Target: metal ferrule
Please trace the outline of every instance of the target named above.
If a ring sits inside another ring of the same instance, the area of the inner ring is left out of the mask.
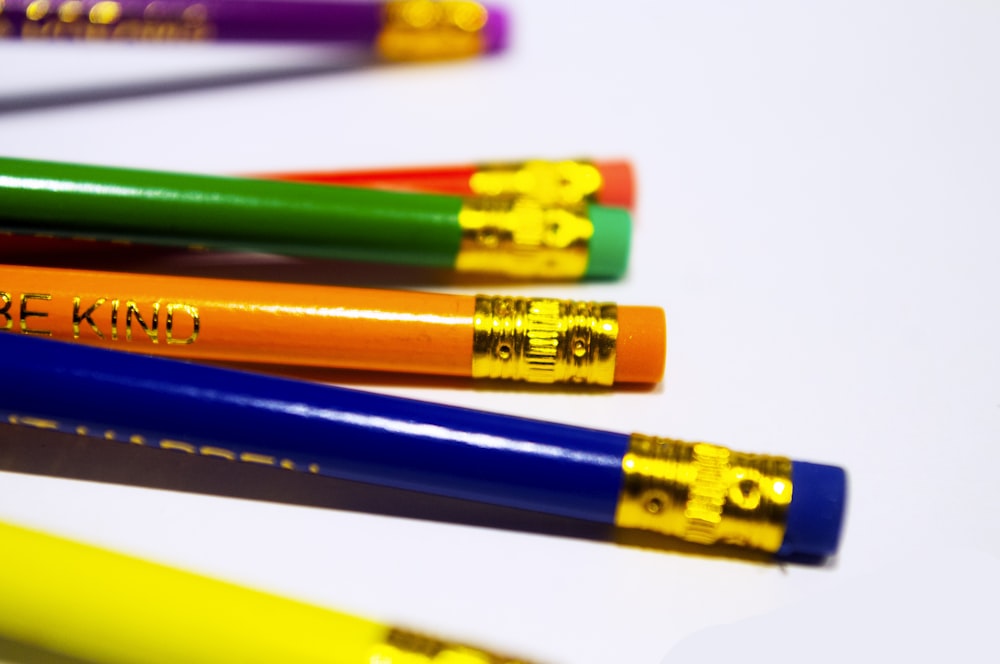
[[[587,270],[589,245],[594,229],[584,205],[560,206],[542,203],[528,197],[506,197],[481,196],[466,198],[458,215],[461,238],[454,268],[460,271],[483,272],[498,272],[522,278],[580,279]]]
[[[545,203],[565,205],[593,202],[603,183],[603,178],[599,169],[589,162],[572,160],[560,161],[533,160],[522,162],[488,164],[480,166],[470,178],[469,186],[476,195],[494,196],[507,195],[528,196]]]
[[[607,386],[612,385],[614,380],[618,327],[616,304],[549,299],[520,298],[500,296],[477,296],[474,319],[472,376],[478,378],[521,380],[538,383],[554,383],[565,382]]]
[[[395,61],[409,61],[454,58],[477,55],[484,50],[482,30],[487,20],[487,11],[480,3],[465,1],[398,0],[387,2],[383,8],[383,24],[376,41],[376,50],[382,58]]]
[[[495,654],[456,643],[444,641],[401,629],[392,629],[383,643],[376,644],[365,664],[531,664],[528,661]]]
[[[772,552],[778,552],[784,536],[787,509],[792,497],[791,462],[789,458],[740,453],[715,445],[699,442],[694,443],[634,434],[622,462],[623,480],[615,520],[619,527],[649,530],[701,544],[726,543]]]

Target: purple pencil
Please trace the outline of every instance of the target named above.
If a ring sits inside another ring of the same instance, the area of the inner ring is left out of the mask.
[[[387,2],[322,0],[0,0],[0,38],[17,38],[41,40],[214,41],[328,43],[351,44],[373,48],[381,57],[392,60],[410,60],[458,57],[497,52],[505,47],[508,24],[502,10],[462,0],[392,0]]]

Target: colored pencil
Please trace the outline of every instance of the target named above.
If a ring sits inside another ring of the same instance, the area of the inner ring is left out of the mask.
[[[539,298],[458,295],[418,292],[0,265],[0,329],[27,334],[144,353],[194,359],[522,380],[541,383],[563,382],[606,386],[615,383],[656,383],[663,376],[666,348],[665,312],[659,308]]]
[[[98,664],[278,664],[362,664],[436,661],[475,664],[528,664],[525,660],[501,656],[472,647],[200,575],[5,522],[0,522],[0,636]]]
[[[441,405],[325,385],[0,332],[0,353],[4,358],[5,379],[0,404],[9,421],[235,461],[259,463],[357,481],[651,531],[702,544],[727,543],[761,550],[786,559],[827,557],[837,550],[846,492],[846,475],[841,468],[780,457],[738,453],[716,445],[624,434]]]
[[[457,165],[419,166],[406,168],[320,171],[315,170],[267,173],[257,176],[271,179],[410,191],[421,191],[460,195],[529,196],[544,202],[566,204],[587,202],[632,208],[635,198],[635,172],[628,160],[534,160]]]
[[[6,0],[0,3],[0,37],[37,40],[274,42],[348,44],[370,48],[384,59],[407,61],[470,56],[501,51],[507,43],[508,21],[501,8],[487,8],[475,2],[411,0],[383,2],[346,1],[256,0]]]
[[[543,204],[525,197],[466,197],[187,174],[0,158],[0,231],[123,240],[171,246],[199,246],[340,259],[451,268],[464,272],[487,272],[525,278],[566,279],[619,277],[626,268],[630,236],[630,216],[625,209],[588,204],[573,207]]]

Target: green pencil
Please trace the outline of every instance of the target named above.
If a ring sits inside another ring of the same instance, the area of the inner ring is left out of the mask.
[[[132,241],[139,243],[252,251],[347,260],[451,268],[465,272],[494,272],[522,278],[571,279],[620,277],[626,268],[630,239],[630,217],[627,210],[597,205],[553,206],[523,197],[468,197],[189,174],[0,158],[0,230],[15,233]]]

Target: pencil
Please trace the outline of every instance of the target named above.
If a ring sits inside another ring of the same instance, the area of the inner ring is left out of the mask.
[[[123,240],[171,246],[191,246],[446,268],[467,272],[497,273],[522,278],[569,279],[619,277],[626,268],[630,236],[630,215],[625,209],[589,204],[565,206],[543,204],[526,197],[467,197],[422,193],[394,192],[360,188],[161,172],[5,158],[0,158],[0,231]]]
[[[300,171],[266,173],[255,176],[271,179],[396,190],[434,192],[459,195],[528,196],[544,202],[569,205],[587,202],[632,208],[635,197],[635,175],[631,163],[626,160],[549,160],[533,160],[454,165],[422,166],[392,169]]]
[[[339,44],[366,47],[384,59],[402,61],[460,57],[499,52],[507,44],[508,19],[501,9],[466,1],[443,1],[411,0],[380,2],[349,1],[255,0],[5,0],[0,3],[0,37],[37,40],[277,42]]]
[[[791,460],[785,457],[739,453],[713,444],[617,433],[393,397],[331,386],[7,333],[0,335],[0,353],[5,359],[5,381],[0,406],[10,423],[37,426],[228,460],[264,464],[351,480],[649,531],[701,544],[727,543],[767,552],[781,559],[822,559],[836,552],[846,493],[846,475],[839,467]]]
[[[527,664],[526,660],[514,659],[341,612],[244,587],[5,522],[0,522],[0,636],[98,664],[277,664],[359,664],[444,661],[467,664]]]
[[[665,317],[662,308],[527,297],[459,295],[405,291],[0,265],[0,330],[150,354],[214,361],[303,366],[609,386],[615,383],[656,383],[663,377],[666,349]]]

